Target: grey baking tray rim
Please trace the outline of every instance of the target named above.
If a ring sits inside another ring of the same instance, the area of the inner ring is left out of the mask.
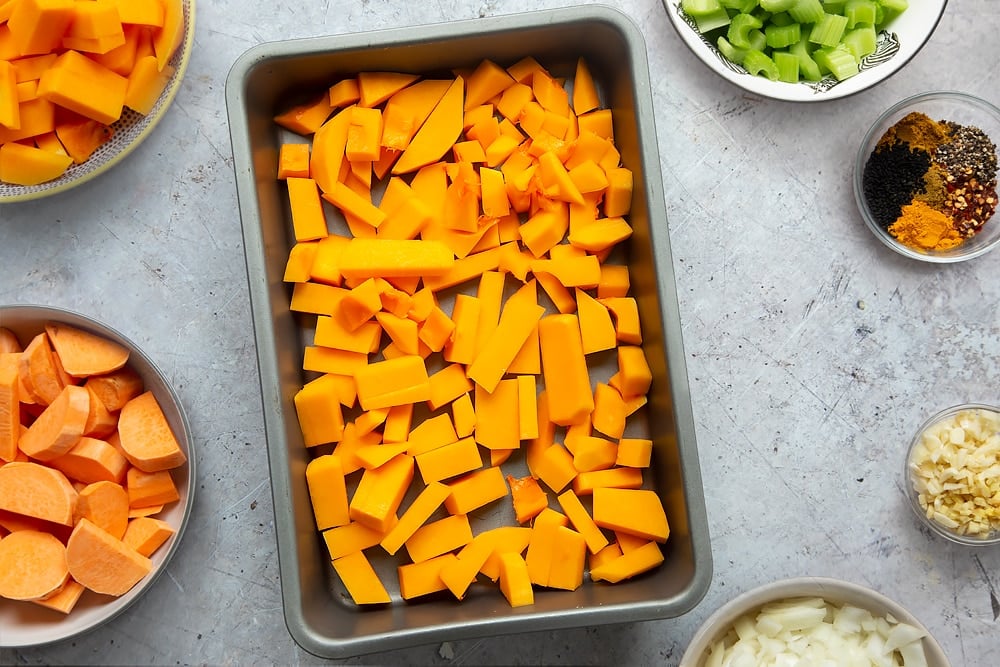
[[[339,658],[447,640],[676,617],[689,611],[705,596],[712,577],[712,556],[684,356],[656,138],[645,43],[634,21],[615,9],[592,5],[388,30],[260,44],[238,58],[227,79],[226,97],[260,375],[285,621],[294,640],[304,649],[322,657]],[[607,74],[614,60],[633,77],[629,88],[609,78],[617,89],[615,104],[637,121],[623,130],[624,154],[644,188],[635,195],[645,223],[632,239],[632,251],[646,267],[646,294],[637,294],[643,320],[653,339],[654,381],[670,387],[669,397],[649,400],[651,417],[664,423],[658,455],[667,460],[660,496],[668,503],[673,534],[665,549],[670,567],[657,577],[610,586],[587,583],[575,592],[536,595],[536,605],[509,610],[499,594],[500,605],[492,609],[483,598],[458,602],[442,598],[413,604],[397,600],[379,609],[359,610],[331,600],[315,525],[302,509],[308,501],[304,481],[305,458],[291,397],[301,382],[300,349],[286,349],[288,341],[298,341],[296,325],[288,310],[288,289],[280,279],[288,249],[284,229],[274,234],[272,226],[284,206],[275,178],[278,130],[271,121],[280,98],[286,102],[302,90],[318,90],[351,71],[389,69],[425,72],[472,66],[485,57],[508,63],[529,54],[541,61],[561,50],[591,57],[596,67]]]

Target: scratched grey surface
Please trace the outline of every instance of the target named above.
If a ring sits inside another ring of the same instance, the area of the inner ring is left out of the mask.
[[[1000,20],[995,0],[954,0],[928,46],[902,72],[868,93],[819,106],[778,103],[748,95],[717,78],[688,53],[668,23],[659,0],[611,1],[640,24],[648,44],[670,231],[715,559],[714,581],[703,603],[683,618],[632,625],[442,643],[349,660],[350,664],[614,663],[675,665],[698,625],[723,602],[756,585],[797,574],[835,576],[875,587],[910,608],[934,633],[956,667],[1000,665],[1000,549],[974,550],[952,546],[918,529],[904,505],[900,485],[901,458],[909,433],[931,412],[959,401],[1000,401],[999,252],[959,266],[933,267],[898,258],[875,241],[855,212],[848,179],[856,146],[876,114],[900,98],[934,87],[964,90],[1000,103]],[[141,345],[173,381],[188,412],[198,451],[197,501],[183,545],[158,583],[126,614],[87,636],[36,649],[0,650],[0,664],[313,664],[321,662],[295,645],[284,628],[248,297],[223,93],[226,75],[238,54],[263,41],[420,24],[570,4],[549,0],[416,2],[337,0],[310,3],[218,0],[199,3],[194,52],[183,88],[162,124],[126,162],[86,187],[35,203],[0,206],[0,303],[35,302],[71,307],[113,324]]]

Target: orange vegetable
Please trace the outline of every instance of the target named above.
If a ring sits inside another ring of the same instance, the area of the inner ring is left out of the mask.
[[[87,378],[84,385],[98,397],[109,412],[118,412],[131,399],[142,393],[143,386],[141,377],[131,368],[127,366],[117,371]]]
[[[146,472],[136,467],[131,467],[126,473],[126,485],[130,507],[136,508],[162,505],[179,500],[179,493],[168,470],[161,470],[153,472]]]
[[[387,603],[391,602],[391,598],[363,552],[357,551],[332,561],[333,566],[355,603],[361,605]]]
[[[20,438],[18,447],[27,455],[40,461],[49,461],[66,453],[74,446],[83,434],[89,414],[90,393],[85,388],[73,385],[65,386],[52,403],[48,405]]]
[[[65,614],[69,614],[75,606],[85,589],[85,588],[73,579],[69,578],[59,590],[43,599],[32,600],[33,603],[59,612]]]
[[[108,481],[100,481],[89,484],[79,492],[76,514],[76,520],[82,517],[87,519],[116,538],[122,539],[128,525],[129,495],[121,485]]]
[[[49,533],[32,530],[24,530],[15,532],[0,540],[0,597],[16,600],[34,600],[43,599],[58,591],[65,583],[69,575],[67,563],[66,547],[55,537]]]
[[[576,62],[572,94],[534,59],[527,58],[505,70],[489,60],[446,80],[415,81],[413,74],[374,72],[343,78],[330,87],[325,105],[343,107],[332,119],[319,103],[314,115],[325,118],[309,145],[299,149],[299,174],[281,157],[279,179],[314,178],[322,197],[339,208],[350,234],[323,235],[319,241],[297,241],[284,269],[293,311],[316,316],[314,339],[304,349],[303,369],[324,374],[304,384],[323,410],[300,412],[300,427],[333,434],[303,439],[307,447],[338,443],[315,453],[306,478],[310,488],[336,489],[341,524],[323,531],[331,558],[357,560],[340,578],[368,580],[358,598],[380,599],[382,588],[368,578],[367,550],[378,543],[397,558],[403,545],[411,562],[397,566],[401,597],[411,599],[446,589],[463,599],[479,571],[500,583],[512,604],[521,604],[533,585],[572,590],[582,585],[588,552],[592,568],[615,566],[597,578],[619,580],[654,565],[652,554],[619,561],[653,540],[612,527],[605,491],[641,491],[653,441],[623,437],[628,418],[645,403],[651,380],[626,266],[611,264],[614,248],[630,237],[631,176],[614,144],[612,111],[601,107],[597,86],[585,61]],[[533,528],[506,527],[472,536],[469,515],[508,494],[508,483],[517,520]],[[643,514],[649,498],[626,495],[637,503],[611,502],[616,514]],[[522,479],[506,474],[507,460],[518,461],[522,439],[530,475]],[[330,486],[313,480],[320,465],[340,465]],[[591,368],[611,362],[613,350],[619,366],[608,380],[600,368],[591,384]],[[321,491],[312,501],[317,518],[330,508]],[[565,514],[550,508],[544,487],[554,491]],[[617,520],[635,532],[648,520]],[[599,511],[583,496],[597,493]],[[487,468],[477,445],[490,450]],[[404,497],[416,497],[400,516]],[[421,483],[414,484],[413,468],[420,468]],[[349,476],[363,468],[357,484]],[[520,282],[508,287],[507,273]],[[453,310],[441,305],[454,296]],[[307,173],[301,163],[311,151]]]
[[[165,521],[151,517],[139,517],[129,521],[122,539],[124,544],[134,549],[143,556],[149,557],[176,532],[170,524]]]
[[[89,484],[102,481],[118,484],[124,481],[126,470],[129,464],[126,458],[114,447],[105,440],[84,436],[66,453],[47,462],[49,466],[61,471],[70,479]]]
[[[85,587],[98,593],[119,596],[127,592],[147,574],[152,570],[152,562],[87,519],[82,517],[77,523],[66,545],[65,555],[69,573],[74,579]]]
[[[118,428],[123,453],[132,465],[145,472],[161,471],[180,466],[185,462],[186,458],[154,394],[150,390],[126,402],[121,411]]]
[[[128,349],[117,343],[74,327],[57,323],[48,323],[45,328],[52,346],[67,373],[75,377],[104,374],[119,370],[127,363],[129,356]]]

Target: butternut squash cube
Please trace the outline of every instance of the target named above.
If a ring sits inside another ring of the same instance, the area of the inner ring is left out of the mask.
[[[19,56],[27,56],[48,53],[58,48],[61,44],[63,36],[74,19],[76,6],[75,0],[18,0],[14,5],[7,23],[14,49]]]
[[[359,605],[390,603],[391,598],[363,552],[358,551],[337,559],[332,562],[334,568],[354,602]]]
[[[0,145],[0,180],[17,185],[35,185],[49,181],[61,176],[72,163],[72,158],[67,155],[61,155],[22,144],[10,142]]]
[[[62,53],[39,80],[38,97],[76,112],[106,125],[112,125],[121,115],[128,86],[127,79],[76,51],[69,50]]]
[[[473,538],[470,524],[466,515],[454,515],[426,524],[417,530],[405,543],[408,555],[413,562],[421,562],[459,548],[471,542]]]
[[[499,583],[501,591],[512,607],[528,606],[534,604],[533,589],[526,562],[519,553],[504,553],[499,556]]]
[[[595,488],[593,492],[593,517],[597,525],[659,542],[665,542],[669,535],[670,530],[662,503],[655,492],[645,489]]]

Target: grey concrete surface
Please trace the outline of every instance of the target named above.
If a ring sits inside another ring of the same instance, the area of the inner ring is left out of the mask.
[[[351,659],[346,664],[676,664],[695,630],[713,610],[742,591],[772,580],[806,574],[838,577],[877,588],[909,608],[930,628],[956,667],[1000,665],[1000,550],[955,547],[919,529],[904,504],[901,483],[902,455],[912,430],[935,410],[961,401],[1000,401],[1000,252],[960,265],[936,266],[905,260],[880,245],[863,225],[854,205],[849,179],[856,149],[867,127],[884,108],[913,93],[938,88],[964,90],[1000,104],[1000,17],[995,0],[953,0],[930,43],[900,73],[867,93],[821,105],[784,104],[749,95],[711,74],[680,42],[658,0],[608,1],[632,17],[645,34],[653,77],[657,132],[715,564],[713,583],[702,603],[681,619],[441,643]],[[486,16],[570,4],[551,0],[397,2],[392,0],[330,0],[319,2],[200,1],[194,51],[183,87],[163,122],[123,164],[84,187],[39,202],[0,206],[0,303],[35,302],[69,307],[111,323],[142,346],[166,373],[187,408],[199,459],[198,495],[189,530],[167,574],[125,615],[83,637],[32,649],[0,649],[1,664],[321,664],[294,644],[284,627],[252,328],[223,91],[228,70],[239,54],[259,42]]]

